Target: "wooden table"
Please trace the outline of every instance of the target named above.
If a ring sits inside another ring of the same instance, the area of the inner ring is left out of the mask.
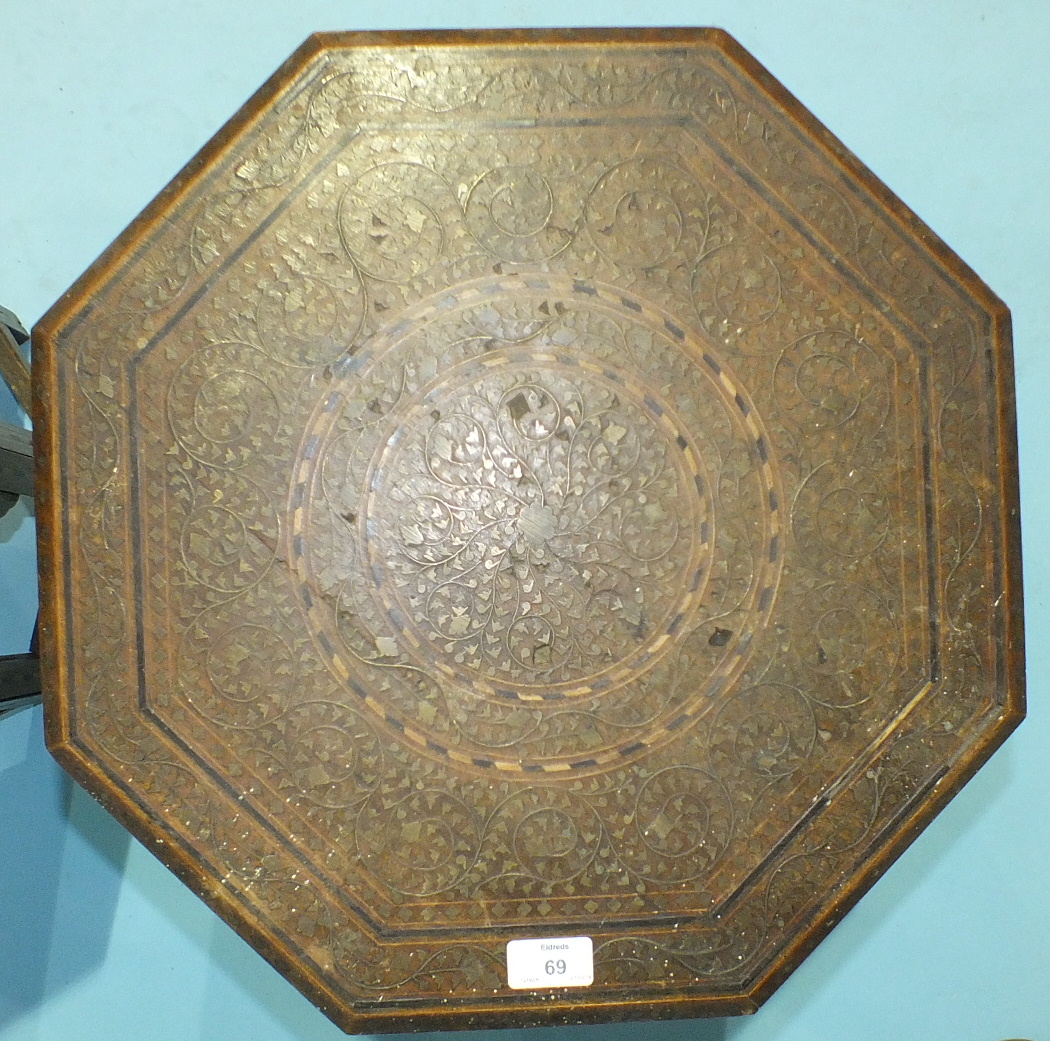
[[[975,276],[728,36],[713,30],[325,35],[310,38],[34,329],[44,681],[49,745],[62,764],[331,1018],[353,1032],[563,1023],[753,1012],[1022,719],[1024,699],[1018,503],[1009,312]],[[556,950],[546,987],[507,978],[508,941],[590,939],[594,982],[562,986]]]

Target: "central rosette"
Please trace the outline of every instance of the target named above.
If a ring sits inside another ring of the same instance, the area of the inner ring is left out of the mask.
[[[635,667],[658,650],[689,608],[703,554],[706,509],[696,455],[673,416],[648,391],[611,369],[596,370],[506,349],[456,367],[398,410],[397,422],[373,461],[365,519],[367,555],[379,597],[395,627],[411,634],[418,653],[472,684],[507,686],[522,699],[564,696],[606,672]]]
[[[607,286],[515,275],[469,282],[423,299],[309,383],[317,402],[303,432],[286,513],[289,574],[318,651],[346,699],[407,748],[471,771],[513,773],[600,770],[664,745],[703,714],[746,666],[754,638],[774,603],[782,553],[780,493],[770,442],[747,389],[710,346],[654,305]]]

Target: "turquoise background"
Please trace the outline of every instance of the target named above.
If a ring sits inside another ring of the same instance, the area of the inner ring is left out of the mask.
[[[1050,141],[1050,9],[1044,0],[838,0],[694,0],[498,2],[148,2],[144,0],[0,0],[0,300],[31,324],[311,30],[319,29],[581,24],[711,24],[727,28],[977,271],[1013,309],[1020,423],[1030,710],[1028,721],[757,1015],[745,1019],[531,1031],[536,1041],[646,1037],[665,1041],[940,1041],[1017,1038],[1050,1041],[1048,863],[1048,504]],[[38,708],[0,721],[0,1040],[7,1041],[323,1041],[343,1036],[62,773],[44,752]],[[22,504],[0,523],[0,653],[25,649],[35,610],[33,520]],[[0,400],[0,415],[16,415],[9,396]]]

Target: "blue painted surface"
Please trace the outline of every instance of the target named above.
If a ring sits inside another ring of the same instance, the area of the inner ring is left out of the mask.
[[[770,0],[546,0],[542,2],[283,2],[207,0],[161,5],[142,0],[0,0],[0,301],[32,323],[312,29],[553,24],[716,24],[729,29],[984,277],[1013,309],[1018,379],[1031,704],[1029,720],[763,1009],[749,1019],[531,1031],[529,1036],[559,1041],[648,1037],[665,1041],[990,1041],[1015,1037],[1049,1041],[1050,895],[1048,832],[1048,508],[1046,458],[1050,388],[1048,356],[1050,14],[1044,0],[926,0],[801,0],[787,5]],[[0,1040],[5,1041],[325,1041],[343,1036],[56,768],[43,749],[39,709],[0,721]],[[0,523],[0,653],[25,649],[35,610],[32,520],[21,507]],[[16,415],[11,400],[0,395],[3,419]],[[501,1041],[524,1031],[484,1033]]]

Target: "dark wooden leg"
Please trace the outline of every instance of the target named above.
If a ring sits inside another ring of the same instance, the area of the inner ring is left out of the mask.
[[[17,401],[28,415],[31,411],[31,394],[30,371],[19,349],[23,345],[28,341],[29,335],[17,317],[10,311],[0,305],[0,374],[10,387]]]
[[[0,422],[0,517],[4,516],[15,504],[21,495],[33,497],[33,465],[31,432]],[[0,715],[39,701],[41,688],[36,626],[35,625],[29,653],[0,656]],[[31,405],[29,371],[19,349],[28,340],[28,333],[12,312],[0,306],[0,375],[9,385],[22,408],[28,411]]]
[[[30,431],[0,422],[0,518],[14,506],[19,495],[33,496],[32,441]],[[0,305],[0,376],[10,387],[20,406],[28,412],[31,406],[30,373],[20,349],[27,341],[29,335],[13,313]]]
[[[28,653],[0,656],[0,717],[15,710],[38,703],[41,699],[41,686],[38,645],[38,628],[35,624]]]
[[[33,496],[33,466],[31,433],[27,430],[0,422],[0,518],[14,505],[20,495]]]

